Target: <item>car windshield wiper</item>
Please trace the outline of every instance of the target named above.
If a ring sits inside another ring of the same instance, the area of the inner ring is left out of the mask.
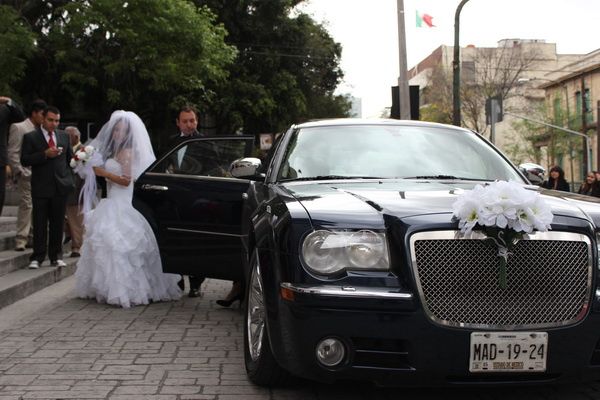
[[[298,181],[321,180],[331,180],[342,179],[346,180],[357,179],[385,179],[387,178],[368,176],[353,176],[331,175],[323,175],[321,176],[316,176],[300,177],[294,178],[282,179],[279,181]]]
[[[445,180],[443,179],[450,180],[460,180],[481,181],[488,181],[489,179],[474,178],[466,177],[459,177],[451,175],[423,175],[421,176],[403,177],[403,179],[436,179]]]

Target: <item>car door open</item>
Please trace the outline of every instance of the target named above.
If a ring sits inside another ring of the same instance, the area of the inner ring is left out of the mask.
[[[164,272],[198,275],[221,279],[238,279],[242,278],[243,249],[241,220],[243,207],[243,198],[249,186],[249,180],[234,178],[229,172],[229,166],[234,160],[249,155],[253,146],[253,137],[243,136],[207,137],[190,139],[181,143],[163,155],[135,182],[134,205],[148,220],[157,236]]]

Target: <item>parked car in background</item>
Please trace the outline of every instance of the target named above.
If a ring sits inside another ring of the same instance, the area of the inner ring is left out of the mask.
[[[519,167],[530,182],[539,186],[545,181],[545,177],[546,169],[538,164],[532,163],[523,163],[519,165]]]
[[[266,162],[246,157],[249,138],[198,138],[187,141],[160,157],[135,183],[135,204],[155,228],[165,271],[245,281],[244,355],[248,377],[258,385],[277,385],[293,375],[326,382],[348,379],[369,380],[381,385],[445,385],[551,383],[600,378],[600,289],[598,285],[598,241],[600,205],[581,200],[581,196],[546,190],[530,184],[521,171],[482,136],[469,130],[446,125],[411,121],[342,119],[310,122],[293,126],[279,138]],[[517,182],[530,193],[538,193],[554,213],[550,231],[525,234],[507,253],[506,288],[498,284],[499,249],[477,228],[469,236],[461,234],[451,206],[461,194],[496,180]]]

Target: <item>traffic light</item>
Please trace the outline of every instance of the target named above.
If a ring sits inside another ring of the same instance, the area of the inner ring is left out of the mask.
[[[419,85],[410,85],[409,88],[410,112],[410,120],[420,120],[419,106],[420,108]],[[400,119],[399,89],[399,86],[392,86],[392,106],[390,112],[390,118],[396,119]]]
[[[486,99],[485,109],[486,117],[486,124],[491,126],[492,122],[492,112],[495,112],[495,116],[494,123],[501,122],[503,119],[503,110],[502,99],[500,95],[492,97]]]

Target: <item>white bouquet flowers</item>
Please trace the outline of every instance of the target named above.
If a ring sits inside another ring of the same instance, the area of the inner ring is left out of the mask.
[[[496,227],[502,229],[508,228],[517,232],[531,233],[535,230],[540,231],[547,231],[550,227],[553,217],[550,209],[537,192],[528,190],[516,182],[497,181],[485,186],[477,185],[472,191],[461,194],[453,205],[453,216],[459,220],[459,227],[462,233],[468,233],[478,224],[483,227]]]
[[[96,202],[95,183],[96,175],[95,177],[94,167],[98,167],[103,165],[103,156],[92,146],[88,145],[79,147],[70,161],[70,165],[73,169],[84,181],[84,183],[80,191],[79,200],[82,205],[81,208],[81,212],[85,215],[90,211]]]
[[[486,236],[495,243],[498,249],[498,256],[500,263],[499,281],[502,288],[506,288],[506,267],[508,262],[509,250],[522,238],[523,234],[538,231],[544,232],[550,229],[553,216],[550,208],[544,201],[537,192],[525,189],[522,185],[516,182],[497,181],[483,186],[478,184],[473,190],[460,195],[453,205],[453,219],[458,220],[461,233],[469,234],[475,226],[479,225]]]
[[[78,150],[76,151],[74,155],[70,161],[70,166],[75,169],[79,166],[80,167],[84,165],[87,161],[91,160],[95,152],[95,147],[87,145],[89,146],[83,146]]]

